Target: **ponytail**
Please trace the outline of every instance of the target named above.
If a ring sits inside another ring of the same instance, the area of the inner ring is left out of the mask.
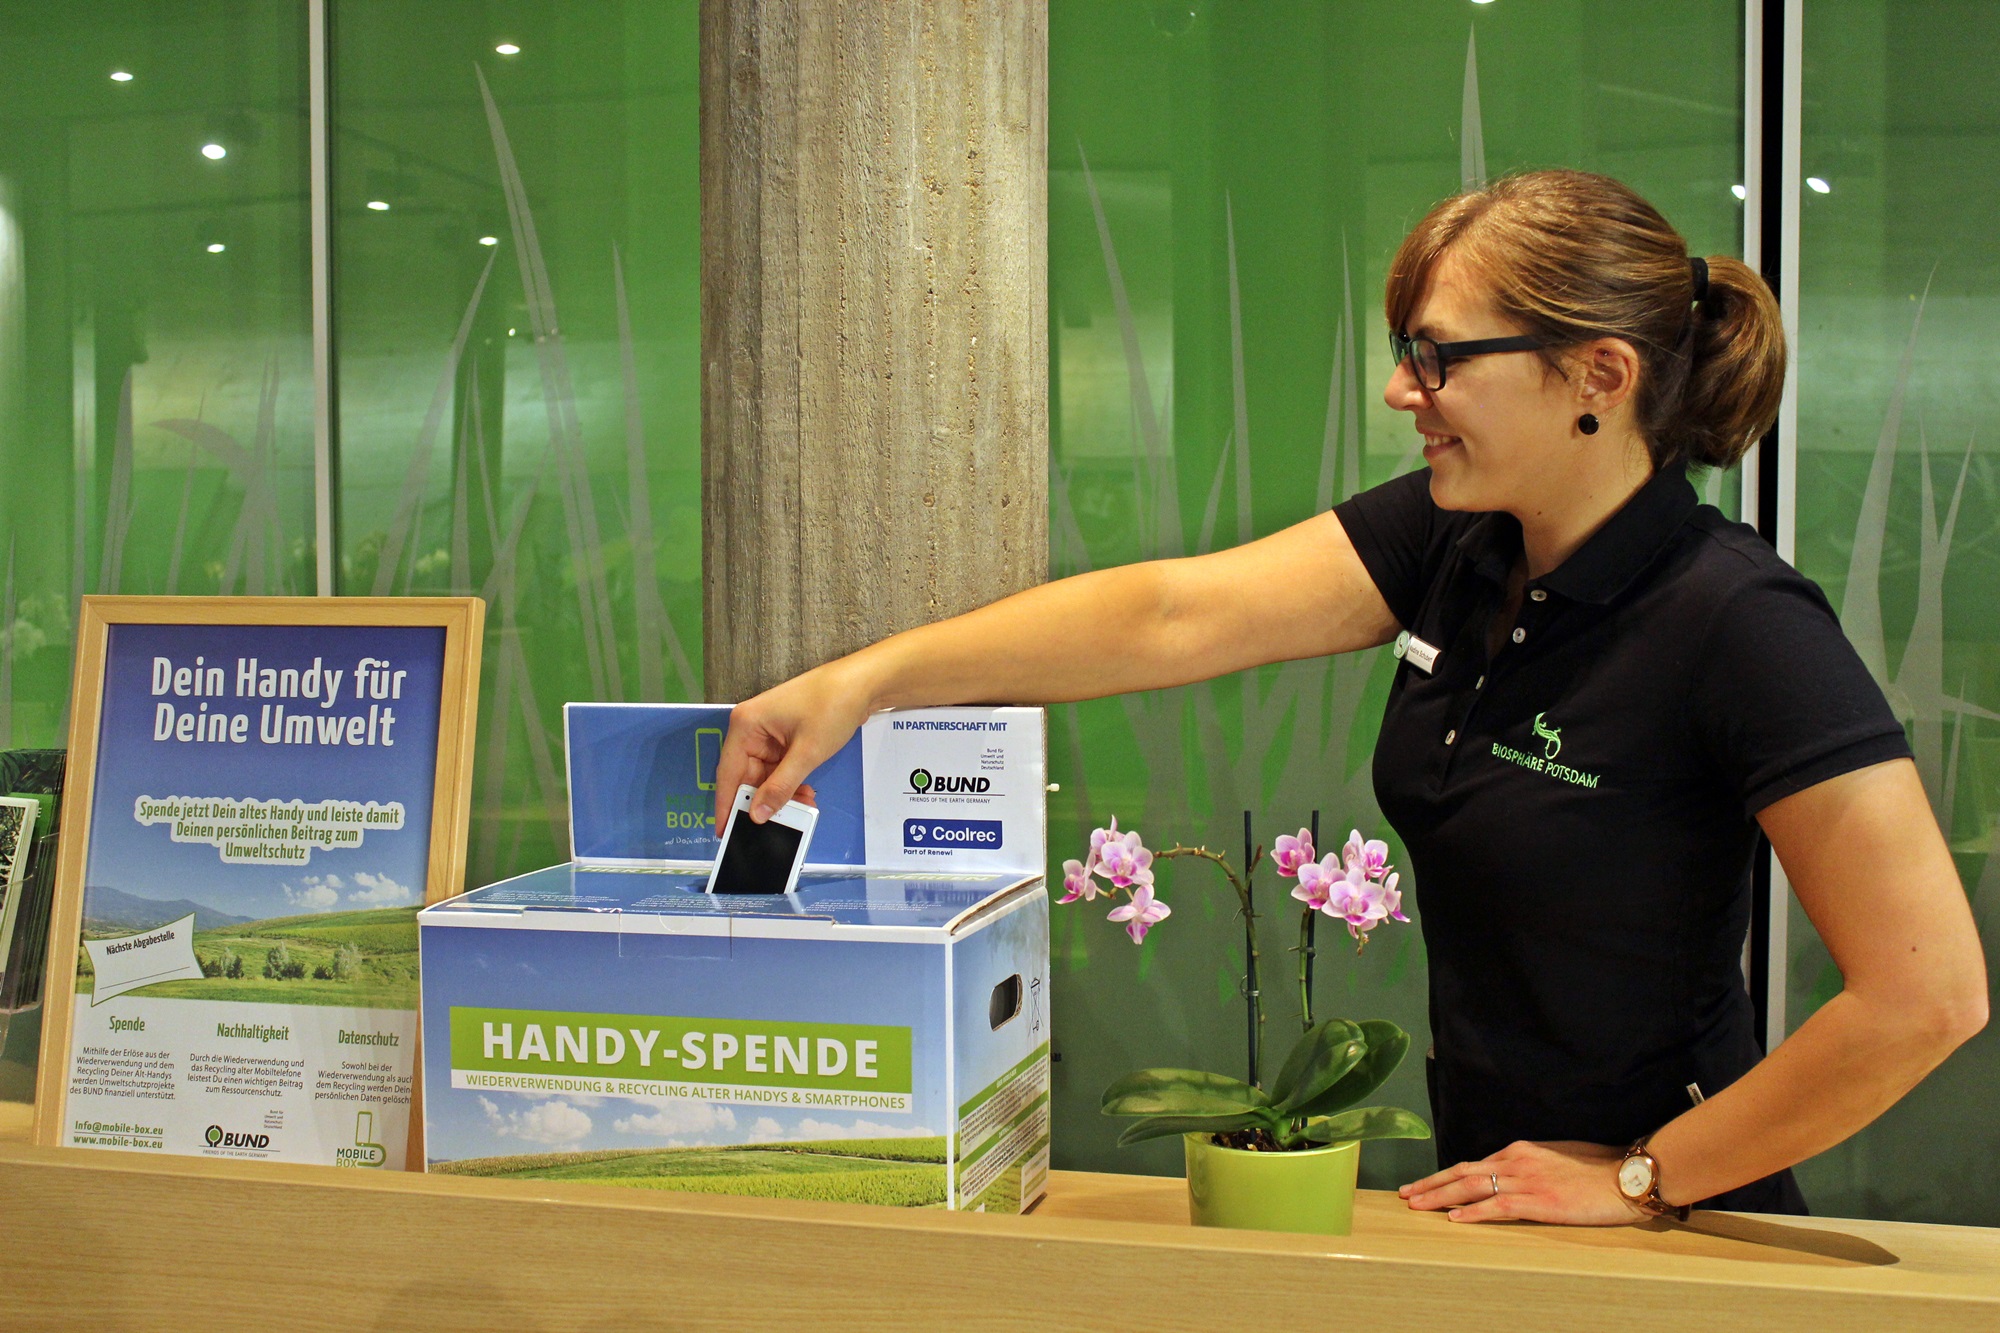
[[[1730,468],[1776,420],[1786,372],[1787,354],[1778,305],[1764,279],[1736,258],[1709,257],[1709,295],[1696,313],[1692,334],[1692,362],[1671,430],[1676,453],[1693,463],[1720,468]]]

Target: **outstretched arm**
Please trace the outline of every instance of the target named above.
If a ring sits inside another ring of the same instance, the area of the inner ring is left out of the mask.
[[[758,785],[752,816],[760,821],[790,797],[804,777],[841,747],[871,712],[886,708],[973,703],[1050,704],[1182,684],[1261,664],[1360,649],[1389,641],[1399,628],[1335,514],[1328,512],[1254,543],[1205,556],[1143,563],[1084,574],[1031,589],[967,614],[901,633],[788,681],[736,707],[723,748],[717,784],[718,828],[739,783]]]

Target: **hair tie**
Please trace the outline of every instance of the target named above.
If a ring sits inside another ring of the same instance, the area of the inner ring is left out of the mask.
[[[1709,272],[1706,260],[1700,257],[1689,257],[1693,278],[1693,305],[1704,313],[1708,313],[1705,308],[1709,290]]]

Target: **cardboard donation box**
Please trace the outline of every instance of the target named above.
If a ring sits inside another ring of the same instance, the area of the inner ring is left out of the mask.
[[[608,1182],[641,1188],[1020,1212],[1044,1192],[1049,1150],[1048,899],[1042,882],[1044,739],[1039,709],[946,709],[882,715],[812,777],[822,815],[794,893],[711,895],[704,891],[714,852],[714,769],[727,707],[573,704],[567,716],[575,861],[500,882],[420,913],[427,1155],[432,1172]]]

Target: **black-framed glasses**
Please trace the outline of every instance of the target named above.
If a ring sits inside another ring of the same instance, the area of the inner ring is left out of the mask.
[[[1540,349],[1545,345],[1542,340],[1529,336],[1514,336],[1442,343],[1393,331],[1388,336],[1396,363],[1408,362],[1420,385],[1428,391],[1443,389],[1446,379],[1445,367],[1450,360],[1482,354]]]

